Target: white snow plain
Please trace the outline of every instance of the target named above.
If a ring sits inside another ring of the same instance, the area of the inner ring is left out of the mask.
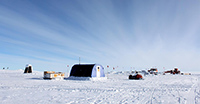
[[[90,103],[95,104],[106,104],[104,103],[113,104],[167,104],[200,104],[200,74],[184,75],[149,75],[144,77],[144,80],[128,80],[128,73],[124,72],[112,73],[108,74],[108,80],[100,80],[96,81],[90,80],[43,80],[43,72],[35,71],[29,74],[23,74],[23,70],[0,70],[0,104],[19,104],[17,103],[26,104],[53,104],[57,103],[62,104],[86,104]]]

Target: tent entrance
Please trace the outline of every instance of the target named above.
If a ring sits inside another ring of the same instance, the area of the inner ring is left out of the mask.
[[[91,77],[92,71],[94,65],[83,65],[77,64],[79,65],[74,65],[72,68],[70,75],[70,76],[81,77]]]

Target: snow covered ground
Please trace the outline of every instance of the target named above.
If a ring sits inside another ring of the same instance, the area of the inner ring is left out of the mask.
[[[200,74],[184,75],[165,75],[151,76],[153,75],[145,76],[145,80],[128,80],[128,73],[118,72],[120,73],[110,73],[107,80],[94,81],[74,80],[43,80],[43,72],[34,71],[33,73],[29,74],[23,74],[23,70],[0,70],[0,104],[19,104],[17,103],[25,104],[39,104],[72,103],[84,104],[91,103],[106,103],[117,104],[121,103],[136,104],[200,104]]]

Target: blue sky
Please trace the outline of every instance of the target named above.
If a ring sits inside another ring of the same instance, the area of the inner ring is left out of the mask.
[[[200,41],[200,1],[198,0],[116,0],[42,0],[1,0],[0,5],[0,68],[7,67],[11,69],[24,69],[25,65],[28,63],[32,64],[34,69],[42,71],[46,70],[65,71],[70,69],[65,66],[68,65],[72,66],[72,65],[79,62],[79,57],[81,57],[81,63],[98,63],[105,66],[110,64],[110,68],[118,66],[117,70],[130,70],[130,67],[134,67],[138,70],[144,68],[156,67],[162,71],[162,68],[170,69],[177,67],[184,71],[200,71]]]

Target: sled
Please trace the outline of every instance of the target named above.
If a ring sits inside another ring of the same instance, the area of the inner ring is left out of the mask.
[[[43,79],[47,79],[52,80],[52,79],[59,80],[63,80],[65,75],[64,73],[60,72],[48,71],[44,71],[44,75]]]

